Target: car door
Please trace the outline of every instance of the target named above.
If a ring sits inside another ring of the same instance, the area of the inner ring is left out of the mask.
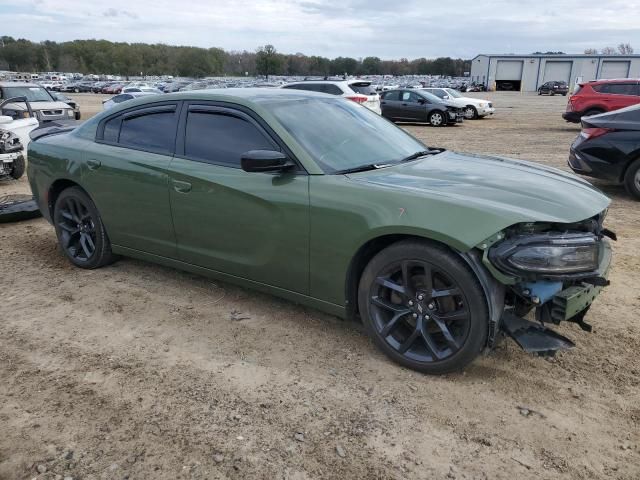
[[[426,108],[425,106],[426,100],[415,92],[409,91],[403,91],[401,94],[401,107],[403,111],[403,118],[414,121],[419,121],[423,122],[426,121]]]
[[[400,97],[401,91],[397,90],[390,91],[384,92],[381,101],[381,107],[382,113],[384,117],[393,119],[401,117],[400,104]]]
[[[179,131],[176,155],[170,165],[170,200],[180,259],[185,262],[228,274],[304,294],[308,294],[309,272],[309,204],[308,175],[301,167],[282,173],[249,173],[241,169],[240,161],[242,153],[253,150],[277,150],[292,155],[263,122],[248,110],[206,103],[191,102],[183,110]]]
[[[83,154],[82,182],[100,212],[112,244],[165,257],[175,258],[177,254],[173,225],[171,219],[168,189],[168,168],[173,154],[180,106],[180,102],[164,102],[131,109],[105,118],[98,126],[95,142],[90,142]]]

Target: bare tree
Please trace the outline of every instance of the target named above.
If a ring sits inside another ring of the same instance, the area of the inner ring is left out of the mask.
[[[597,54],[598,52],[598,50],[594,48],[588,48],[584,50],[584,54],[588,54],[590,55]]]
[[[617,52],[615,48],[607,46],[607,47],[602,48],[601,53],[601,54],[606,55],[615,55]]]
[[[621,55],[629,55],[633,54],[634,50],[630,43],[620,43],[618,46],[618,50]]]

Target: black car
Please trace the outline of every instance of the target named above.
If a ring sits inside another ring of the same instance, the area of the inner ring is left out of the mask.
[[[551,96],[556,95],[556,94],[566,96],[568,92],[568,86],[566,82],[562,81],[550,81],[546,82],[538,88],[538,95],[547,94]]]
[[[624,184],[629,193],[640,200],[640,104],[593,116],[582,118],[582,131],[571,146],[568,163],[573,172],[593,177],[613,181],[620,184]]]
[[[464,119],[464,114],[462,109],[449,102],[429,93],[421,91],[409,89],[399,89],[384,92],[381,97],[381,110],[384,117],[392,121],[425,122],[435,126],[446,126],[450,124],[462,123]]]
[[[70,83],[60,87],[59,92],[65,92],[84,93],[92,91],[92,85],[85,83]]]

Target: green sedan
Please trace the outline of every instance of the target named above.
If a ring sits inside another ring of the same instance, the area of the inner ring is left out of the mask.
[[[588,183],[572,175],[536,164],[508,159],[455,153],[428,147],[401,129],[353,101],[316,93],[281,89],[231,89],[187,92],[136,99],[102,113],[74,129],[52,127],[36,131],[28,148],[30,186],[45,218],[53,224],[63,252],[75,266],[91,269],[108,265],[119,256],[135,257],[261,290],[343,317],[362,321],[376,344],[397,363],[430,374],[458,371],[508,334],[527,351],[548,354],[574,345],[545,325],[570,320],[589,330],[584,318],[592,301],[605,285],[611,256],[609,237],[616,236],[602,225],[610,200]]]

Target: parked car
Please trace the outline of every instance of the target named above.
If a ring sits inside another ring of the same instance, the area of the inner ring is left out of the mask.
[[[549,81],[542,84],[538,89],[538,95],[547,94],[551,96],[558,95],[556,94],[566,96],[568,92],[568,84],[563,81]]]
[[[72,108],[74,112],[74,116],[75,120],[81,120],[81,114],[79,106],[77,102],[63,94],[59,92],[50,92],[51,95],[55,100],[66,103],[68,105]]]
[[[582,130],[571,146],[568,164],[573,171],[580,174],[611,181],[624,185],[627,191],[640,201],[640,104],[611,112],[582,118]]]
[[[43,87],[37,84],[32,83],[12,82],[0,82],[0,100],[5,100],[16,97],[23,97],[27,99],[36,117],[40,123],[51,121],[73,119],[75,115],[73,109],[65,103],[55,100],[52,96],[52,92],[48,91]],[[12,116],[15,119],[28,116],[28,106],[23,102],[18,102],[5,105],[4,110],[6,115]]]
[[[381,114],[380,96],[372,86],[370,81],[358,80],[344,80],[328,81],[316,80],[314,81],[293,82],[282,86],[282,88],[319,92],[343,97],[363,105],[376,113]]]
[[[112,83],[114,84],[109,84],[106,86],[102,88],[101,93],[108,94],[119,94],[124,86],[122,83]]]
[[[157,92],[133,92],[129,93],[124,93],[116,95],[108,99],[103,101],[103,110],[108,110],[114,107],[119,104],[133,99],[147,96],[152,95],[157,95]]]
[[[147,92],[159,94],[164,92],[156,88],[150,87],[124,87],[121,92],[122,93],[134,93]]]
[[[108,84],[108,82],[95,82],[92,86],[92,92],[95,93],[101,93],[103,88],[107,86]]]
[[[81,83],[77,82],[75,83],[70,83],[63,86],[58,90],[61,92],[65,92],[84,93],[92,91],[92,85],[87,83]]]
[[[93,269],[112,263],[117,255],[137,257],[268,292],[346,318],[361,318],[376,344],[396,362],[427,373],[442,373],[462,369],[485,349],[493,346],[500,332],[508,332],[525,350],[545,353],[572,346],[572,342],[538,323],[521,318],[532,308],[546,325],[569,319],[587,328],[583,315],[606,282],[612,252],[603,223],[610,199],[579,177],[545,166],[516,160],[455,153],[429,147],[376,114],[342,98],[290,89],[246,89],[180,92],[169,96],[151,96],[102,112],[70,132],[44,128],[29,146],[28,179],[42,213],[54,226],[63,254],[77,267]]]
[[[406,90],[393,90],[382,93],[381,103],[382,115],[386,118],[393,121],[426,122],[433,126],[439,127],[463,122],[464,114],[462,109],[447,100],[441,99],[434,95],[422,90]]]
[[[463,96],[461,93],[454,89],[450,88],[437,88],[427,87],[422,89],[436,96],[441,99],[446,100],[463,110],[464,116],[467,119],[475,119],[495,114],[495,109],[491,101]]]
[[[583,116],[590,116],[623,108],[640,103],[640,88],[638,79],[623,79],[619,80],[601,80],[579,84],[573,94],[569,97],[567,105],[566,111],[562,116],[567,122],[579,123]]]

